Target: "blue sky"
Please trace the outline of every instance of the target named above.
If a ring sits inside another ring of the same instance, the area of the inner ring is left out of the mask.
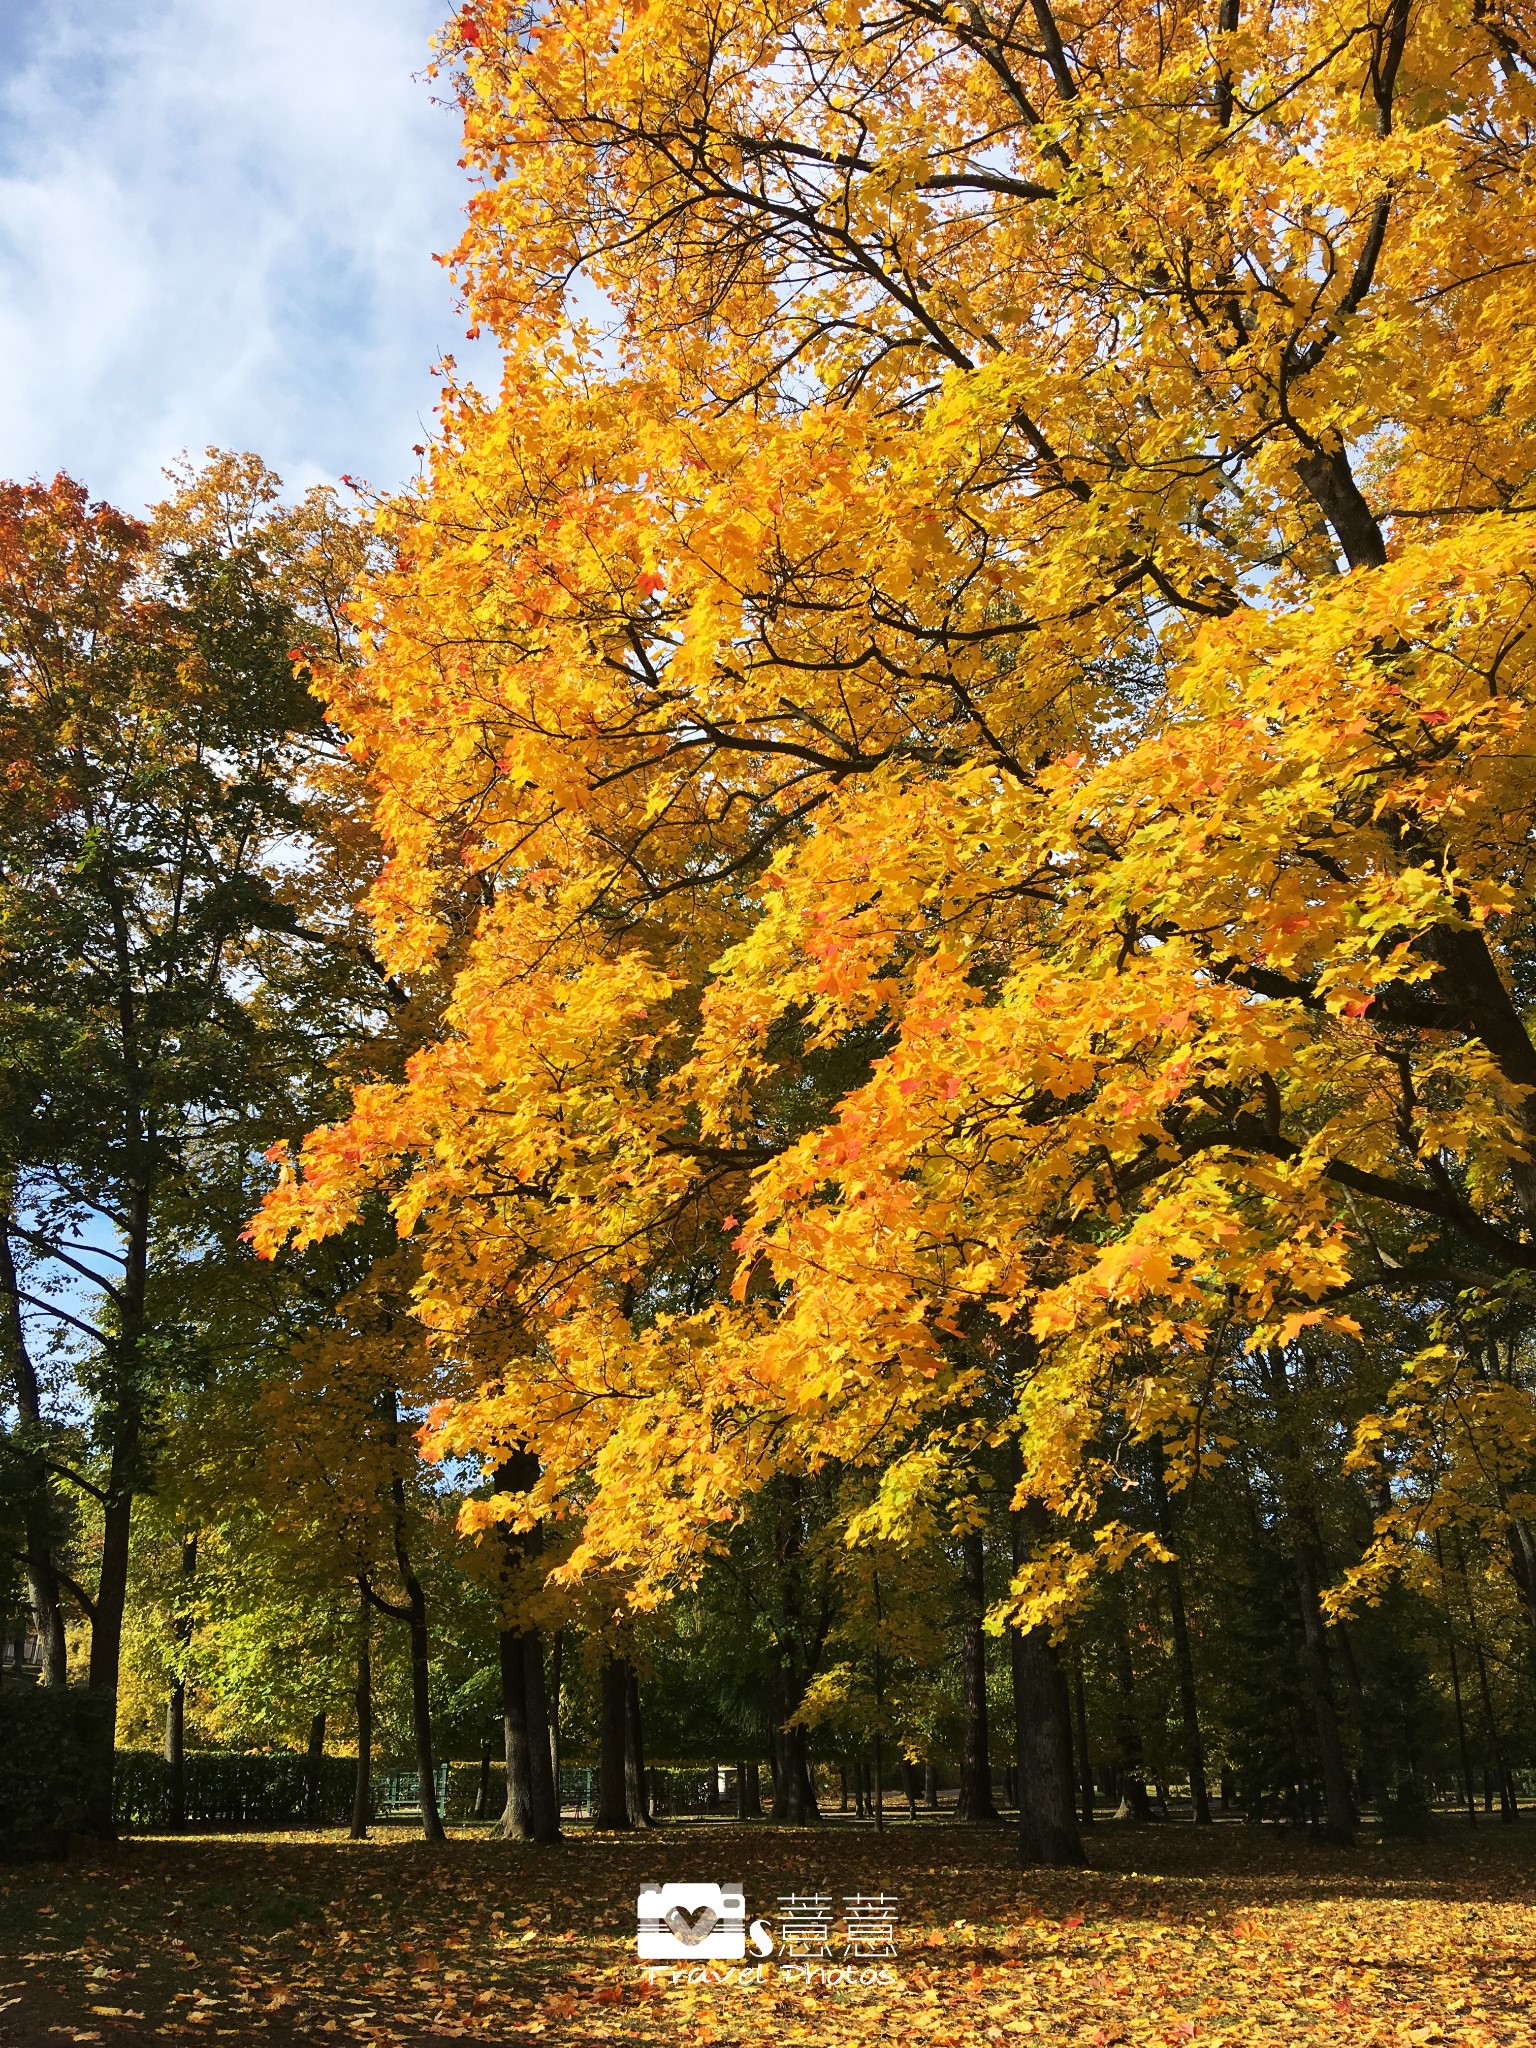
[[[456,240],[467,183],[457,164],[457,120],[420,75],[450,0],[0,0],[0,475],[18,478],[68,468],[94,493],[135,511],[160,494],[164,463],[210,444],[257,450],[296,488],[347,472],[386,488],[405,480],[435,401],[431,364],[447,349],[465,363],[484,360],[465,340],[450,278],[431,258]]]

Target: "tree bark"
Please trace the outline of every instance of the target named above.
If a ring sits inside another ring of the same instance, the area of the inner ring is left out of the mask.
[[[504,1810],[494,1834],[500,1840],[531,1840],[533,1833],[531,1758],[527,1706],[527,1663],[522,1630],[503,1628],[499,1633],[499,1657],[506,1770],[506,1793]]]
[[[56,1505],[51,1476],[44,1461],[40,1388],[25,1332],[7,1216],[0,1216],[0,1338],[17,1405],[18,1429],[17,1457],[21,1472],[23,1535],[26,1549],[25,1572],[29,1600],[42,1655],[41,1683],[51,1689],[67,1685],[67,1646],[55,1549]]]
[[[963,1822],[986,1822],[998,1819],[992,1793],[988,1719],[985,1618],[985,1556],[982,1534],[974,1530],[963,1537],[961,1547],[961,1582],[962,1748],[956,1818]]]
[[[564,1639],[564,1629],[556,1629],[552,1646],[547,1707],[549,1730],[549,1746],[553,1805],[557,1833],[562,1820],[560,1735],[559,1731]]]
[[[174,1672],[167,1708],[164,1755],[167,1766],[168,1824],[171,1829],[180,1831],[186,1824],[185,1765],[185,1704],[186,1686],[183,1662],[192,1631],[191,1615],[183,1610],[177,1613],[173,1628],[173,1639],[177,1653],[177,1667]],[[183,1538],[179,1575],[185,1586],[195,1573],[197,1540],[194,1532]]]
[[[632,1828],[627,1791],[628,1664],[623,1657],[610,1653],[603,1662],[600,1679],[600,1731],[598,1805],[593,1817],[593,1828],[616,1831]]]
[[[808,1761],[808,1733],[802,1725],[790,1725],[780,1732],[780,1783],[783,1793],[782,1819],[789,1825],[808,1825],[821,1819]],[[775,1819],[780,1818],[779,1803],[776,1796]]]
[[[529,1763],[529,1823],[533,1839],[546,1845],[560,1838],[560,1821],[548,1700],[545,1686],[542,1636],[537,1629],[526,1630],[523,1638],[524,1692]]]
[[[1084,1855],[1075,1812],[1068,1692],[1059,1657],[1046,1630],[1010,1628],[1009,1637],[1014,1693],[1019,1812],[1018,1858],[1026,1864],[1061,1866],[1082,1864]],[[1034,1540],[1046,1533],[1047,1513],[1037,1501],[1011,1507],[1009,1517],[1014,1572],[1023,1566]],[[1011,1478],[1015,1493],[1023,1477],[1017,1437],[1011,1440]]]
[[[324,1758],[324,1747],[327,1719],[326,1711],[320,1711],[312,1717],[306,1756],[306,1822],[310,1825],[317,1825],[319,1821],[320,1789]]]
[[[1194,1666],[1183,1595],[1182,1572],[1177,1559],[1166,1568],[1170,1610],[1170,1625],[1178,1686],[1183,1751],[1195,1825],[1213,1825],[1207,1785],[1203,1739],[1200,1723]]]
[[[1077,1734],[1076,1757],[1080,1806],[1080,1824],[1085,1827],[1095,1825],[1094,1782],[1088,1740],[1086,1696],[1082,1654],[1079,1647],[1074,1656],[1073,1665],[1074,1704]]]
[[[359,1602],[357,1658],[354,1704],[357,1727],[357,1761],[350,1835],[353,1840],[366,1839],[371,1815],[372,1693],[371,1638],[370,1602],[360,1588]]]
[[[1304,1666],[1315,1722],[1323,1780],[1323,1825],[1327,1839],[1342,1846],[1352,1845],[1354,1838],[1353,1813],[1348,1772],[1334,1694],[1325,1625],[1321,1609],[1316,1552],[1307,1532],[1295,1530],[1294,1551],[1296,1578],[1303,1628]]]
[[[625,1764],[626,1802],[632,1826],[641,1827],[650,1825],[649,1801],[646,1779],[638,1672],[631,1662],[627,1669],[625,1732],[626,1740]],[[712,1763],[712,1782],[718,1789],[718,1766]],[[719,1805],[717,1792],[714,1804]]]

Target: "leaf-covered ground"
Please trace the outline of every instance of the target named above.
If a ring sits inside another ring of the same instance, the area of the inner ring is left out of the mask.
[[[639,1838],[595,1838],[583,1830],[552,1851],[461,1838],[438,1854],[398,1834],[361,1846],[325,1835],[140,1840],[63,1866],[0,1868],[0,2044],[7,2048],[193,2040],[414,2044],[455,2040],[656,2043],[969,2044],[980,2041],[1091,2044],[1507,2044],[1536,2043],[1536,1824],[1475,1832],[1442,1822],[1429,1843],[1331,1851],[1266,1830],[1096,1827],[1089,1871],[1045,1874],[1014,1866],[1009,1832],[895,1820],[882,1836],[841,1824],[798,1833],[762,1826],[671,1825]],[[772,1920],[781,1894],[883,1892],[900,1902],[895,1987],[879,1991],[785,1984],[772,1964],[750,1987],[647,1984],[634,1952],[634,1901],[641,1881],[741,1878],[750,1912]]]

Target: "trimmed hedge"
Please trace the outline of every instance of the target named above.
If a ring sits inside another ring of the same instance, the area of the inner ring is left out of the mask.
[[[310,1763],[306,1753],[252,1754],[188,1751],[184,1757],[185,1821],[187,1825],[262,1828],[346,1824],[351,1819],[357,1765],[350,1758],[322,1757],[312,1803]],[[170,1770],[162,1754],[151,1751],[119,1751],[114,1788],[114,1818],[121,1828],[156,1831],[170,1825]]]
[[[112,1700],[85,1688],[54,1689],[22,1684],[0,1685],[0,1857],[13,1859],[66,1854],[71,1836],[83,1829],[91,1812],[104,1813],[111,1766],[110,1727]]]

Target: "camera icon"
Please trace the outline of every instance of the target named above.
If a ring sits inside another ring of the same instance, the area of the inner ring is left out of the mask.
[[[657,1960],[744,1959],[746,1952],[746,1917],[744,1893],[739,1884],[645,1884],[638,1896],[637,1953],[642,1960]]]

